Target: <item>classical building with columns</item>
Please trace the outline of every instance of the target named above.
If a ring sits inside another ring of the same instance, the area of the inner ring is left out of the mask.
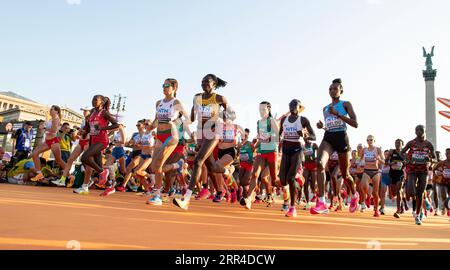
[[[41,137],[43,134],[37,134],[37,130],[38,120],[46,120],[51,105],[46,105],[36,102],[13,92],[7,91],[9,92],[0,92],[0,146],[4,147],[8,151],[12,151],[13,143],[11,139],[15,130],[22,128],[24,123],[28,121],[32,122],[36,136]],[[81,125],[83,119],[83,115],[65,106],[61,106],[62,122],[68,122],[71,127]],[[10,122],[12,125],[12,130],[7,130],[6,127]],[[33,145],[37,145],[38,141],[33,139]]]

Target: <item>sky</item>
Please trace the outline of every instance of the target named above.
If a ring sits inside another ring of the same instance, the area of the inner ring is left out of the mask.
[[[163,99],[162,84],[166,78],[176,78],[179,82],[178,98],[190,109],[194,94],[202,92],[200,85],[205,74],[212,73],[228,82],[227,86],[217,91],[226,97],[237,113],[236,123],[251,129],[251,136],[255,136],[256,122],[259,117],[258,104],[265,100],[272,102],[274,114],[281,115],[287,111],[290,100],[298,98],[307,109],[302,113],[314,124],[323,119],[322,108],[331,102],[328,92],[331,80],[342,77],[344,89],[342,99],[352,102],[360,127],[348,129],[351,146],[365,142],[368,134],[375,135],[377,145],[384,149],[393,148],[395,139],[401,138],[405,141],[413,139],[415,125],[425,124],[425,85],[422,73],[426,62],[422,55],[422,45],[429,51],[435,45],[433,63],[437,73],[435,84],[436,97],[450,97],[450,38],[448,34],[450,0],[324,0],[318,1],[286,0],[280,1],[270,0],[165,0],[0,0],[0,91],[11,91],[41,103],[64,105],[74,109],[89,105],[94,94],[103,94],[112,98],[119,93],[127,97],[125,116],[128,133],[134,132],[136,120],[144,118],[154,118],[156,100]],[[440,125],[450,125],[450,121],[437,113],[437,148],[441,151],[450,146],[450,133],[442,129]],[[436,111],[449,110],[436,101]],[[324,133],[316,129],[319,144]]]

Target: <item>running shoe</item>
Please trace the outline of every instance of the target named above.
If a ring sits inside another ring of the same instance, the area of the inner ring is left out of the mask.
[[[99,175],[99,180],[98,185],[103,186],[107,181],[109,174],[109,169],[105,168]]]
[[[415,224],[418,225],[422,225],[422,221],[421,221],[419,216],[416,216],[415,219]]]
[[[429,201],[426,199],[425,200],[425,207],[428,212],[431,208],[431,205]]]
[[[208,200],[212,200],[216,197],[215,196],[214,194],[210,194],[207,199]]]
[[[351,199],[349,210],[350,213],[354,213],[357,209],[358,208],[359,194],[356,192],[355,196]]]
[[[314,196],[311,201],[312,203],[313,201],[313,203],[317,201],[318,197],[317,198],[317,194],[314,194]]]
[[[310,209],[311,206],[309,202],[307,203],[306,204],[303,208],[303,210],[307,210]]]
[[[385,215],[385,213],[384,208],[381,208],[379,212],[380,212],[381,215]]]
[[[246,198],[242,197],[241,198],[239,201],[240,205],[242,206],[246,206]]]
[[[69,183],[67,184],[67,188],[70,188],[74,185],[75,177],[74,175],[70,175],[69,178]]]
[[[343,210],[341,205],[338,205],[334,211],[337,212],[341,212]]]
[[[147,204],[151,205],[160,206],[162,205],[162,200],[160,195],[156,195],[156,193],[154,196],[147,201]]]
[[[252,206],[251,199],[252,198],[245,198],[244,200],[245,204],[245,208],[249,210],[251,210],[251,204]]]
[[[81,195],[88,195],[89,193],[89,192],[88,188],[80,187],[80,188],[73,190],[73,192]]]
[[[126,187],[125,187],[121,185],[119,186],[117,186],[116,190],[119,192],[126,192]]]
[[[363,202],[361,205],[360,203],[360,212],[363,213],[365,212],[366,206]]]
[[[114,193],[115,193],[115,188],[113,187],[109,187],[105,189],[104,192],[101,193],[100,196],[108,196]]]
[[[224,197],[222,193],[218,194],[216,194],[213,200],[213,202],[220,203]]]
[[[173,201],[174,205],[177,205],[175,206],[182,208],[180,209],[188,210],[189,205],[190,201],[189,199],[181,198],[174,198]]]
[[[376,212],[375,210],[373,216],[376,217],[380,217],[380,212],[377,210]]]
[[[285,203],[283,203],[281,210],[282,211],[287,212],[289,209],[289,205]]]
[[[401,213],[397,212],[395,213],[394,214],[395,219],[396,218],[400,218],[400,214]]]
[[[425,216],[423,211],[421,211],[419,215],[420,220],[423,221],[425,217],[426,219],[426,216]]]
[[[171,197],[176,193],[176,191],[174,187],[171,187],[168,193],[168,196]]]
[[[65,181],[63,181],[60,179],[52,181],[51,180],[52,183],[59,187],[64,187],[66,186]]]
[[[237,193],[238,192],[234,191],[232,192],[231,193],[231,198],[230,202],[233,204],[236,203],[237,199]]]
[[[35,182],[39,181],[44,178],[43,174],[41,173],[40,173],[35,176],[29,179],[33,182]]]
[[[297,212],[295,207],[290,207],[286,214],[284,215],[287,217],[297,217]]]
[[[319,200],[316,202],[316,206],[310,209],[310,213],[313,214],[328,214],[329,212],[325,203]]]
[[[262,203],[262,199],[257,197],[256,197],[254,202],[253,203],[257,204],[261,204]]]
[[[205,198],[209,197],[210,193],[208,189],[206,188],[202,188],[202,190],[200,192],[195,198],[197,200],[205,199]]]
[[[267,194],[267,195],[263,201],[264,201],[265,204],[266,202],[266,206],[269,207],[273,204],[273,198],[272,194],[268,193],[270,194]]]

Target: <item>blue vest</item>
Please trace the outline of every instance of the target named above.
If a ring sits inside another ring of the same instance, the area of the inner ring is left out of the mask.
[[[330,104],[325,107],[324,111],[325,129],[328,132],[337,132],[346,131],[347,127],[345,122],[337,116],[330,113],[329,114],[329,109],[332,104]],[[345,116],[349,115],[344,107],[344,102],[347,102],[345,101],[340,101],[332,107],[337,111],[339,115]]]

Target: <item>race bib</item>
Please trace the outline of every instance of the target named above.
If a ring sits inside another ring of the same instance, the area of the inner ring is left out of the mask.
[[[443,172],[444,179],[445,178],[450,179],[450,169],[445,169]]]
[[[96,127],[97,124],[98,126],[98,121],[92,121],[94,122],[90,122],[90,135],[97,136],[95,135],[99,135],[99,130],[98,130],[94,127]]]
[[[212,117],[212,107],[208,105],[204,106],[202,105],[200,108],[200,110],[202,118],[208,118],[208,119]]]
[[[396,170],[401,170],[403,166],[402,162],[396,162],[391,165],[391,169]]]
[[[426,160],[428,156],[428,154],[427,152],[419,151],[414,151],[412,155],[412,161],[416,163],[426,163]]]
[[[247,153],[241,153],[240,156],[240,160],[243,161],[248,161],[249,159],[249,154]]]
[[[24,147],[27,148],[29,148],[31,145],[31,143],[29,139],[27,138],[24,143]]]
[[[223,135],[223,141],[226,142],[234,142],[234,130],[224,130]]]
[[[334,115],[330,115],[332,116],[328,116],[325,120],[325,124],[326,130],[330,130],[340,128],[344,126],[345,125],[343,121],[343,120]]]
[[[371,152],[367,152],[369,153],[366,153],[364,157],[365,157],[365,162],[374,162],[376,160],[375,155],[375,154]]]

